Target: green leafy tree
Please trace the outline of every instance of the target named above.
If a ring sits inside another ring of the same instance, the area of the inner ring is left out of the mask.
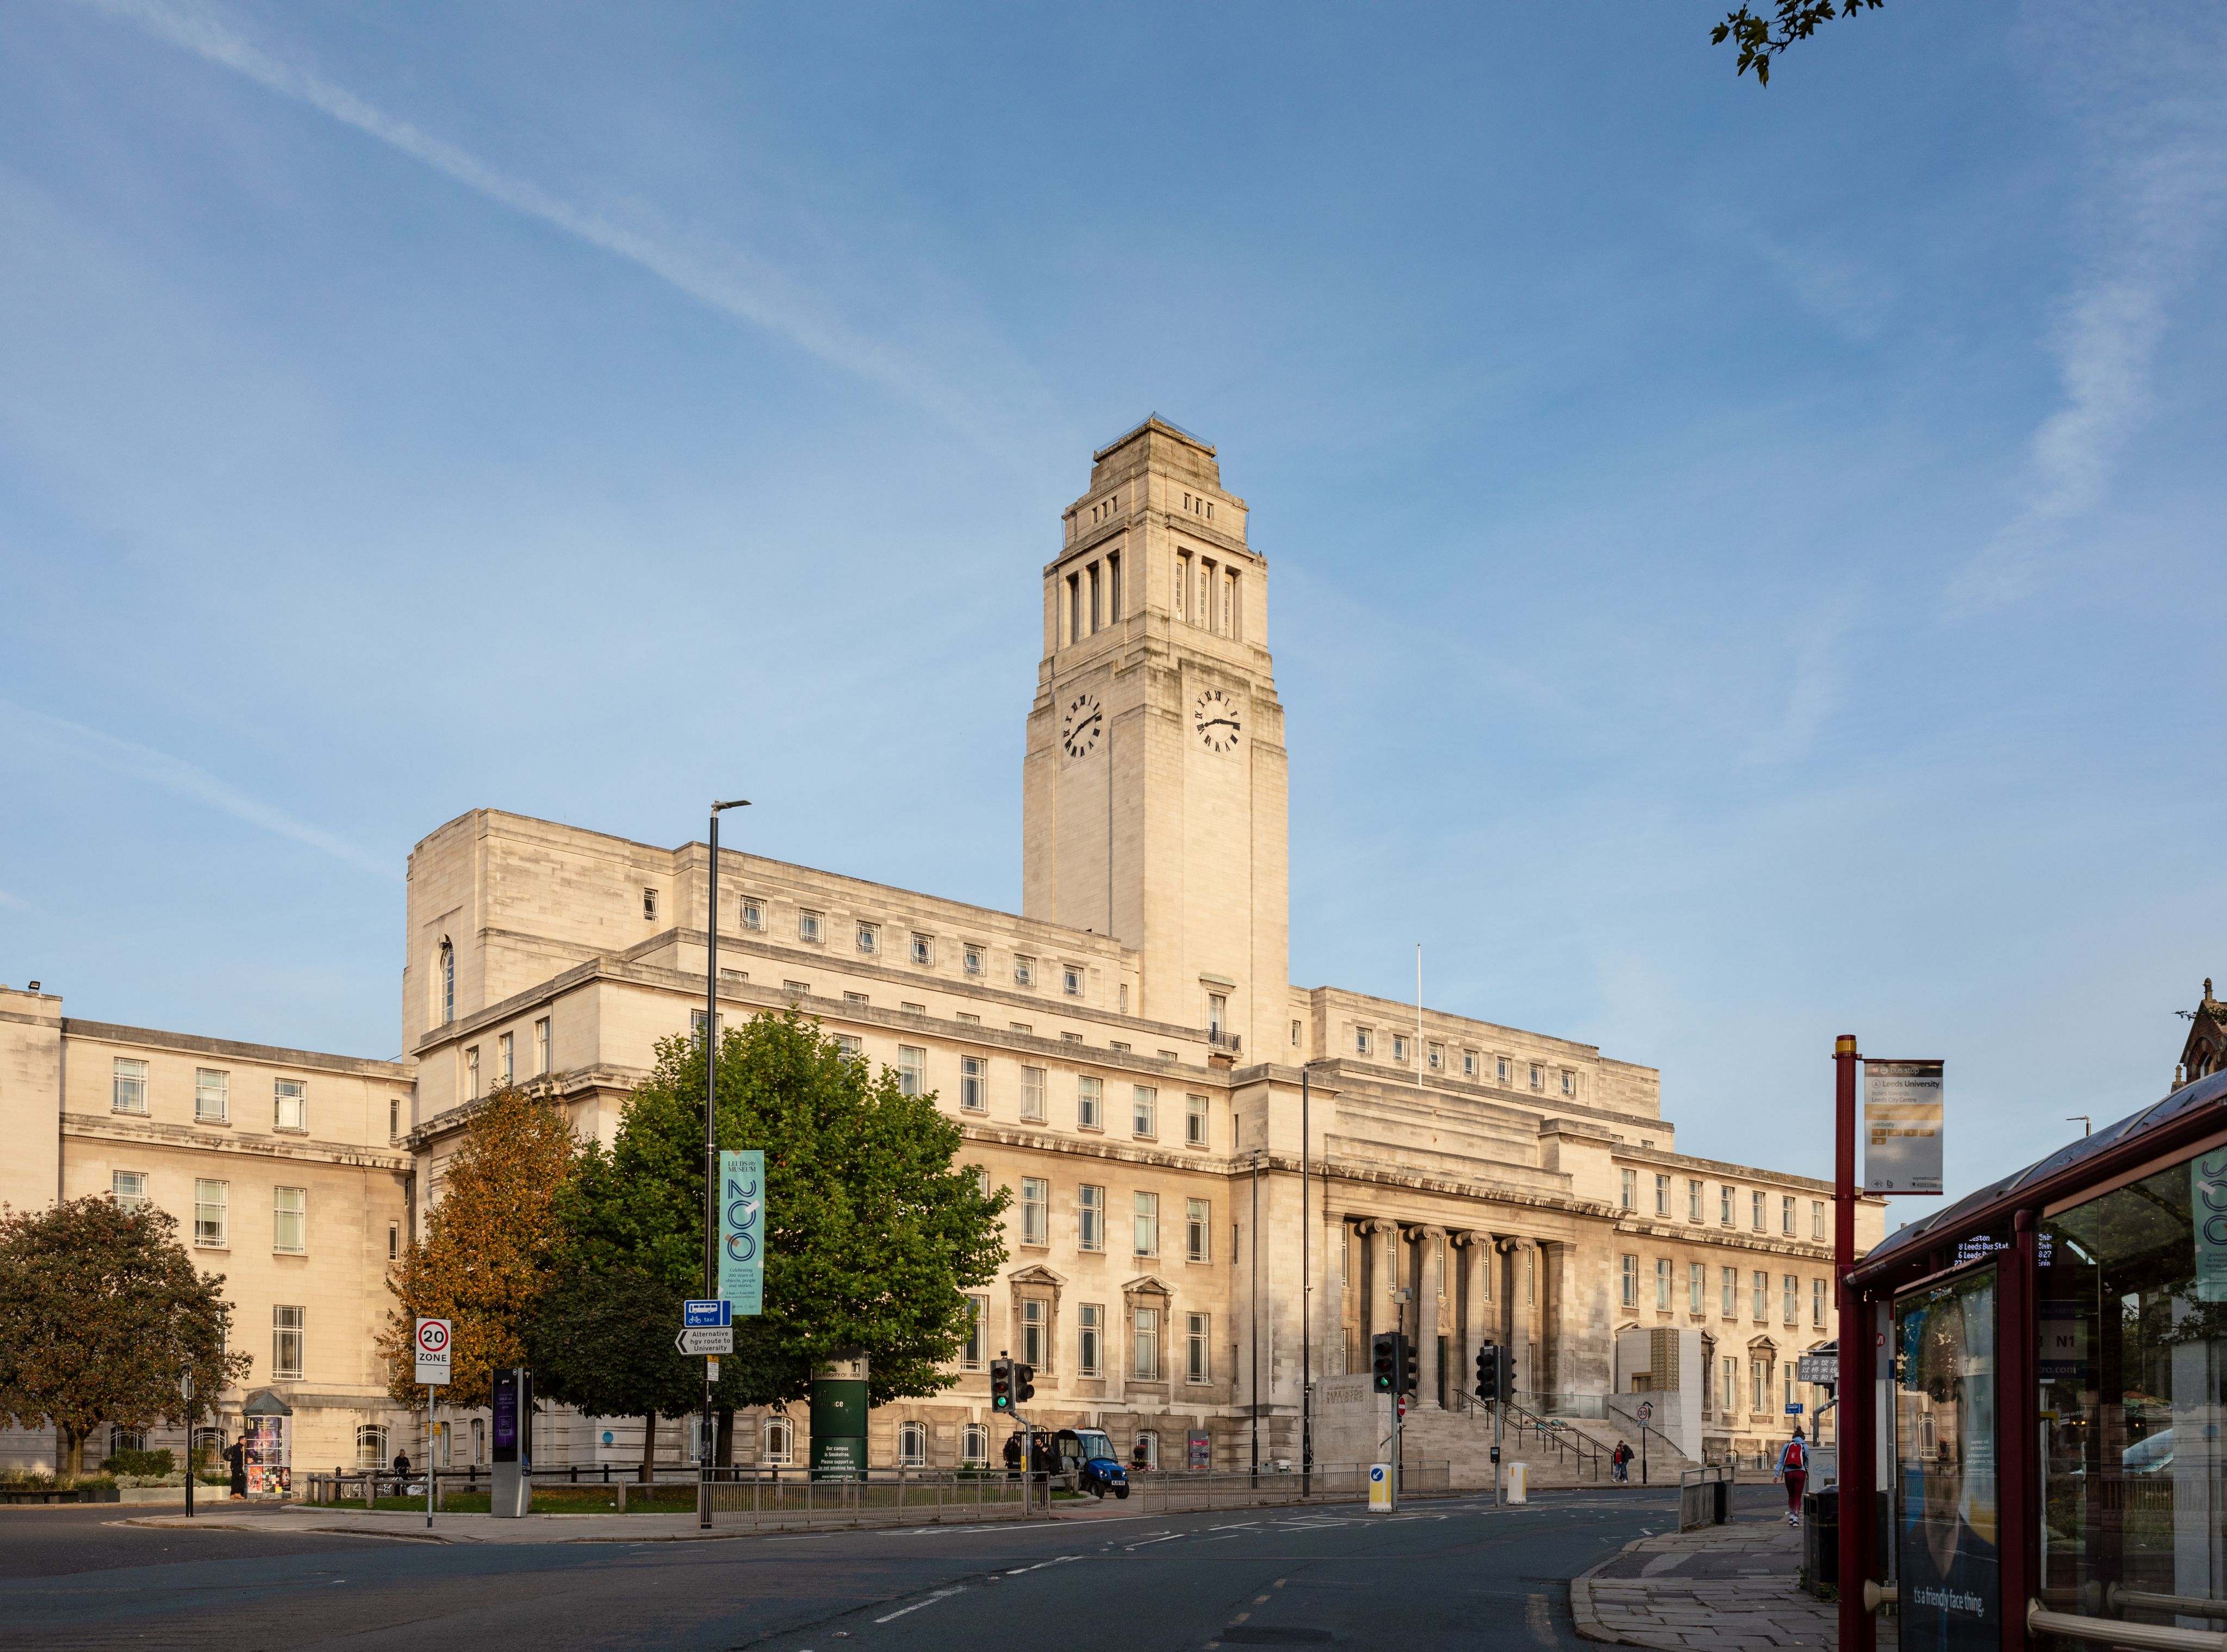
[[[176,1235],[176,1218],[151,1206],[134,1209],[94,1195],[31,1213],[0,1208],[0,1422],[29,1430],[49,1424],[59,1431],[63,1472],[82,1473],[86,1441],[104,1423],[143,1429],[158,1420],[188,1427],[224,1385],[246,1379],[251,1357],[225,1351],[232,1309],[222,1295],[223,1275],[201,1275]],[[191,1372],[198,1397],[189,1403],[181,1394],[181,1378]]]
[[[424,1241],[410,1245],[387,1284],[398,1301],[376,1343],[387,1364],[390,1394],[406,1405],[424,1398],[415,1381],[414,1320],[420,1316],[453,1321],[450,1381],[443,1402],[467,1408],[489,1404],[494,1371],[527,1363],[528,1332],[551,1278],[558,1235],[557,1200],[577,1156],[576,1144],[561,1106],[508,1086],[495,1091],[469,1120],[445,1171],[441,1199],[429,1215]]]
[[[693,1413],[701,1404],[703,1369],[700,1359],[685,1358],[674,1350],[674,1333],[680,1322],[682,1294],[667,1281],[629,1267],[597,1268],[573,1257],[560,1269],[543,1300],[530,1342],[537,1396],[571,1405],[595,1416],[643,1416],[646,1426],[641,1477],[646,1483],[654,1478],[655,1426],[658,1418]]]
[[[722,1150],[762,1149],[767,1156],[763,1312],[737,1322],[735,1355],[722,1359],[718,1407],[780,1405],[807,1397],[814,1368],[856,1351],[868,1356],[872,1400],[935,1394],[956,1381],[947,1370],[968,1329],[967,1289],[990,1281],[1005,1255],[999,1217],[1010,1194],[982,1190],[977,1167],[957,1163],[964,1138],[929,1094],[907,1096],[889,1068],[877,1075],[794,1010],[760,1015],[724,1034],[720,1048],[717,1141]],[[700,1405],[701,1364],[670,1354],[679,1300],[703,1289],[705,1060],[700,1039],[675,1037],[660,1043],[654,1068],[630,1098],[611,1148],[590,1144],[561,1199],[566,1275],[628,1273],[661,1287],[672,1309],[660,1327],[660,1347],[689,1372]],[[569,1390],[571,1400],[597,1414],[632,1414],[615,1375],[609,1391]],[[654,1387],[646,1336],[624,1381]],[[562,1337],[552,1311],[541,1334]]]
[[[1744,3],[1712,29],[1712,43],[1721,44],[1730,39],[1739,48],[1736,75],[1754,70],[1759,86],[1767,86],[1773,60],[1797,41],[1809,39],[1819,28],[1840,16],[1855,16],[1860,10],[1881,8],[1885,0],[1772,0],[1759,13]]]

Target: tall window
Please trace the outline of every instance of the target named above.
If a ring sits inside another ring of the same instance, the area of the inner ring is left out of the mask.
[[[863,1041],[858,1036],[839,1033],[835,1035],[839,1054],[842,1058],[857,1061],[864,1059]]]
[[[1657,1175],[1655,1178],[1655,1215],[1667,1217],[1669,1213],[1671,1184],[1672,1179],[1669,1175]]]
[[[1793,1237],[1796,1231],[1796,1199],[1790,1196],[1782,1196],[1782,1232],[1784,1236]]]
[[[1156,1308],[1139,1307],[1134,1310],[1133,1324],[1133,1375],[1140,1380],[1157,1381],[1160,1375],[1159,1345],[1159,1316]]]
[[[1077,1248],[1086,1252],[1102,1252],[1105,1241],[1105,1190],[1101,1186],[1083,1184],[1077,1189]]]
[[[1463,1068],[1464,1075],[1466,1078],[1474,1079],[1478,1075],[1478,1054],[1473,1050],[1465,1050],[1463,1055]]]
[[[1075,966],[1062,966],[1062,991],[1067,996],[1081,996],[1082,992],[1082,971]]]
[[[551,1019],[546,1017],[536,1019],[533,1024],[535,1072],[537,1075],[546,1075],[551,1070]]]
[[[1139,1138],[1150,1139],[1157,1135],[1157,1090],[1152,1087],[1137,1085],[1133,1088],[1133,1133]]]
[[[399,1260],[400,1246],[400,1223],[391,1221],[387,1225],[387,1235],[386,1250],[389,1261]]]
[[[228,1181],[200,1179],[195,1181],[195,1241],[197,1247],[220,1248],[228,1247]]]
[[[1673,1263],[1669,1258],[1658,1258],[1656,1266],[1656,1307],[1660,1311],[1668,1311],[1673,1307]]]
[[[965,1466],[982,1466],[988,1462],[989,1432],[986,1426],[978,1423],[969,1423],[961,1431],[961,1460]]]
[[[1101,1304],[1082,1304],[1077,1306],[1078,1348],[1078,1375],[1088,1378],[1100,1378],[1103,1373],[1104,1310]]]
[[[129,1210],[144,1209],[150,1203],[147,1190],[147,1175],[144,1172],[113,1170],[112,1174],[112,1200],[118,1207]]]
[[[747,931],[763,931],[766,926],[764,903],[757,897],[744,897],[741,903],[741,928]]]
[[[1025,988],[1032,987],[1034,980],[1034,959],[1016,954],[1014,960],[1014,979],[1016,985]]]
[[[1034,1246],[1043,1246],[1049,1243],[1049,1180],[1042,1178],[1024,1177],[1022,1181],[1022,1243]]]
[[[801,910],[798,915],[798,937],[800,941],[809,944],[819,944],[824,933],[822,914]]]
[[[1159,1466],[1157,1433],[1152,1431],[1139,1431],[1134,1437],[1134,1447],[1140,1448],[1144,1464],[1147,1470],[1157,1470]]]
[[[1210,1374],[1209,1355],[1210,1317],[1208,1314],[1194,1312],[1187,1315],[1186,1381],[1202,1383],[1209,1381]]]
[[[1046,1116],[1045,1104],[1046,1069],[1040,1067],[1024,1066],[1021,1070],[1021,1117],[1024,1121],[1043,1122]]]
[[[299,1306],[275,1305],[273,1311],[272,1378],[277,1379],[299,1378],[303,1375],[306,1308]]]
[[[766,1419],[763,1431],[763,1462],[770,1466],[788,1466],[794,1460],[794,1430],[791,1419],[782,1415]]]
[[[1046,1336],[1049,1305],[1044,1300],[1031,1298],[1021,1303],[1021,1330],[1020,1357],[1024,1363],[1040,1369],[1048,1367]]]
[[[1766,1406],[1770,1392],[1772,1361],[1758,1358],[1752,1361],[1751,1382],[1751,1405],[1755,1411],[1761,1412]]]
[[[1204,1095],[1190,1094],[1186,1097],[1185,1141],[1187,1145],[1203,1148],[1209,1145],[1209,1099]]]
[[[1703,1221],[1703,1200],[1704,1183],[1698,1180],[1689,1180],[1688,1183],[1688,1218],[1690,1222],[1700,1222]]]
[[[465,1051],[466,1093],[467,1100],[476,1100],[480,1094],[480,1051],[477,1045],[468,1047]]]
[[[1133,1253],[1139,1256],[1156,1256],[1158,1253],[1158,1200],[1157,1193],[1139,1190],[1133,1193]]]
[[[282,1253],[300,1253],[306,1251],[306,1189],[296,1187],[275,1187],[274,1191],[274,1228],[273,1250]]]
[[[1620,1201],[1621,1208],[1627,1210],[1637,1210],[1637,1172],[1634,1170],[1627,1168],[1620,1171]]]
[[[445,941],[441,944],[437,962],[442,1024],[446,1024],[455,1020],[455,957],[453,947]]]
[[[280,1078],[274,1081],[274,1128],[284,1131],[306,1132],[306,1081]]]
[[[927,934],[916,934],[910,936],[909,953],[911,962],[920,966],[932,966],[935,960],[933,939]]]
[[[1228,1030],[1228,1004],[1226,995],[1220,993],[1209,993],[1207,1001],[1209,1030],[1211,1036],[1218,1037]]]
[[[915,1419],[900,1423],[898,1432],[898,1465],[902,1468],[922,1468],[928,1464],[928,1430],[926,1425]]]
[[[1822,1241],[1827,1237],[1826,1226],[1826,1206],[1823,1201],[1812,1200],[1810,1204],[1811,1221],[1811,1238],[1815,1241]]]
[[[898,1079],[901,1094],[909,1096],[919,1096],[925,1091],[925,1069],[927,1053],[925,1048],[900,1045],[898,1050]]]
[[[388,1433],[384,1425],[365,1424],[357,1426],[355,1432],[356,1465],[359,1470],[384,1470],[389,1460],[387,1452]]]
[[[498,1081],[504,1086],[513,1084],[515,1076],[514,1034],[506,1030],[498,1036]]]
[[[1721,1375],[1721,1406],[1725,1413],[1731,1413],[1738,1411],[1738,1365],[1735,1360],[1727,1357],[1719,1361]]]
[[[1726,1267],[1721,1270],[1721,1316],[1726,1318],[1737,1317],[1738,1272],[1735,1268]]]
[[[1101,1082],[1096,1076],[1084,1075],[1077,1077],[1077,1126],[1082,1129],[1094,1130],[1101,1128]]]
[[[221,1122],[228,1119],[228,1073],[217,1069],[197,1068],[195,1075],[195,1119],[201,1121]]]
[[[1752,1316],[1754,1321],[1760,1323],[1767,1321],[1769,1313],[1770,1276],[1766,1271],[1757,1270],[1752,1275]]]
[[[1796,1275],[1788,1274],[1784,1276],[1782,1282],[1782,1317],[1784,1324],[1790,1326],[1798,1324],[1800,1314],[1800,1280]]]
[[[654,921],[658,912],[658,890],[651,887],[644,887],[642,890],[642,915],[645,920]]]
[[[390,1141],[400,1136],[400,1099],[396,1097],[389,1097],[389,1132]]]
[[[1814,1328],[1822,1328],[1826,1322],[1826,1282],[1822,1279],[1811,1279],[1811,1324]]]
[[[973,1295],[968,1298],[968,1318],[966,1336],[962,1345],[960,1363],[963,1368],[973,1370],[982,1368],[985,1359],[988,1298],[985,1296]]]
[[[861,923],[856,926],[856,948],[860,954],[873,954],[877,951],[877,931],[872,924]]]
[[[964,973],[972,976],[981,976],[986,973],[986,953],[983,947],[970,945],[964,947],[962,955]]]
[[[960,1060],[960,1106],[963,1110],[979,1113],[986,1111],[986,1062],[985,1058],[963,1055]]]
[[[1188,1260],[1206,1261],[1210,1259],[1210,1203],[1208,1200],[1193,1198],[1186,1201],[1186,1253]]]
[[[1688,1269],[1688,1312],[1699,1316],[1706,1311],[1706,1297],[1707,1279],[1705,1265],[1699,1263],[1691,1263]]]
[[[1734,1225],[1734,1190],[1728,1186],[1720,1186],[1720,1221],[1721,1225],[1728,1227]]]
[[[1371,1054],[1373,1039],[1371,1030],[1365,1027],[1356,1027],[1354,1032],[1356,1054],[1365,1056]]]
[[[1761,1190],[1753,1190],[1751,1196],[1752,1210],[1752,1227],[1754,1231],[1760,1232],[1765,1230],[1766,1223],[1767,1194]]]
[[[1636,1308],[1638,1303],[1638,1257],[1633,1254],[1625,1254],[1621,1258],[1622,1298],[1623,1306]]]
[[[144,1114],[148,1112],[148,1083],[149,1064],[145,1060],[118,1057],[112,1061],[112,1112],[123,1113]]]
[[[1397,1062],[1405,1063],[1408,1058],[1408,1040],[1404,1034],[1394,1034],[1393,1041],[1393,1059]]]

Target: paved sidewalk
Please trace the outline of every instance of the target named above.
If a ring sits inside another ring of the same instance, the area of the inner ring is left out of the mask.
[[[1777,1518],[1742,1520],[1725,1526],[1638,1540],[1572,1581],[1571,1607],[1578,1632],[1588,1640],[1675,1651],[1703,1646],[1739,1652],[1779,1648],[1833,1648],[1837,1642],[1836,1606],[1802,1591],[1796,1582],[1801,1562],[1801,1533]],[[1882,1647],[1892,1647],[1891,1635],[1882,1635]]]

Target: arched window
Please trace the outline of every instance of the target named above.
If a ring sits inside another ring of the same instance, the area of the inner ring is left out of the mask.
[[[988,1431],[983,1425],[969,1424],[965,1426],[962,1435],[962,1461],[966,1465],[985,1464],[988,1459]]]
[[[793,1462],[793,1428],[790,1419],[776,1415],[767,1419],[764,1426],[763,1461],[770,1466],[788,1466]]]
[[[355,1432],[356,1464],[359,1469],[374,1470],[385,1467],[389,1460],[387,1429],[383,1426],[376,1424],[359,1425]]]
[[[109,1454],[112,1456],[124,1451],[144,1451],[146,1448],[146,1438],[144,1431],[121,1426],[112,1427],[109,1445]]]
[[[899,1466],[908,1468],[926,1467],[928,1459],[928,1431],[925,1424],[916,1421],[906,1421],[899,1425],[897,1446]]]
[[[441,1021],[443,1024],[453,1022],[455,1016],[455,957],[452,945],[444,939],[440,947],[438,966]]]
[[[1159,1464],[1158,1443],[1157,1434],[1150,1431],[1143,1431],[1137,1435],[1133,1451],[1133,1463],[1139,1448],[1142,1453],[1142,1466],[1147,1469],[1157,1469]]]

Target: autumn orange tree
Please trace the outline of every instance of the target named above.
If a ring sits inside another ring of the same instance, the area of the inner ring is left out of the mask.
[[[526,1362],[530,1324],[548,1282],[552,1252],[558,1236],[557,1196],[573,1169],[578,1148],[560,1106],[507,1086],[493,1094],[466,1126],[457,1152],[447,1161],[441,1198],[426,1220],[426,1238],[408,1247],[388,1285],[398,1302],[377,1342],[388,1368],[389,1393],[406,1405],[424,1398],[414,1379],[413,1320],[420,1316],[453,1321],[450,1382],[441,1397],[444,1404],[468,1408],[489,1404],[493,1372]]]

